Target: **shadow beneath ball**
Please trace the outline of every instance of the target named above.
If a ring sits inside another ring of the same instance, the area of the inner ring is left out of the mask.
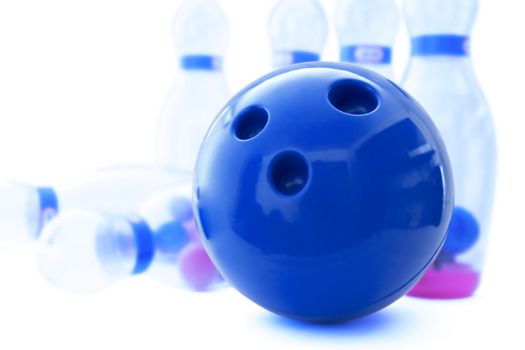
[[[368,336],[374,333],[380,333],[383,335],[393,332],[397,333],[408,323],[408,315],[401,309],[385,309],[373,314],[353,320],[343,322],[331,323],[311,323],[295,320],[269,313],[264,316],[264,323],[270,328],[274,328],[277,330],[284,330],[304,336],[338,338],[356,338],[362,336]]]

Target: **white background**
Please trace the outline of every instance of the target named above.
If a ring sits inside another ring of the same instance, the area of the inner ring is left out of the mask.
[[[0,254],[0,349],[106,349],[271,348],[348,348],[407,349],[476,347],[524,348],[524,247],[525,176],[524,97],[525,68],[523,2],[514,0],[483,0],[473,35],[472,51],[475,68],[493,111],[499,141],[499,173],[495,213],[483,284],[475,298],[461,301],[433,302],[405,298],[377,314],[346,324],[328,327],[298,324],[269,314],[228,288],[212,293],[194,293],[165,287],[144,277],[123,281],[106,291],[93,296],[68,295],[51,287],[35,272],[32,247]],[[60,183],[98,166],[116,163],[151,161],[153,154],[153,128],[164,98],[173,79],[177,62],[171,43],[170,22],[180,0],[46,0],[0,0],[0,176],[38,183]],[[270,69],[270,54],[266,34],[266,18],[275,1],[257,0],[220,0],[231,21],[231,41],[226,60],[226,72],[233,92]],[[408,37],[403,26],[395,51],[395,66],[398,79],[401,75],[408,55]],[[337,60],[337,42],[332,29],[324,59]],[[335,0],[321,0],[331,19]]]

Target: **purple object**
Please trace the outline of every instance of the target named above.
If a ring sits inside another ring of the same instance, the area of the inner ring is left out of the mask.
[[[435,266],[428,270],[421,280],[418,283],[407,295],[415,297],[434,299],[451,299],[466,298],[473,295],[479,284],[480,274],[474,270],[469,265],[460,263],[445,264],[439,268]]]
[[[183,249],[179,258],[179,268],[183,281],[189,285],[193,290],[203,290],[207,289],[219,279],[219,273],[202,245],[202,244],[196,242],[192,242]]]

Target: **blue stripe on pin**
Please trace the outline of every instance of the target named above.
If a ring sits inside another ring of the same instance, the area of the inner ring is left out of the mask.
[[[56,193],[54,189],[49,187],[41,187],[37,189],[39,204],[39,210],[40,208],[39,216],[38,227],[35,238],[37,238],[46,223],[50,220],[57,215],[59,207],[58,202],[58,198]]]
[[[392,60],[392,50],[389,46],[367,45],[349,45],[341,47],[340,60],[344,62],[366,64],[390,64]]]
[[[470,41],[468,36],[448,34],[441,35],[425,35],[412,38],[412,56],[438,56],[442,55],[453,56],[469,56],[469,45]]]
[[[49,187],[39,187],[41,188],[37,188],[37,190],[39,198],[40,206],[40,210],[43,211],[47,209],[51,209],[58,210],[58,199],[56,193],[54,189]]]
[[[275,67],[284,67],[289,65],[310,62],[315,62],[320,60],[320,56],[317,52],[303,51],[288,51],[285,50],[281,51],[275,51],[273,57],[273,63]]]
[[[148,224],[144,221],[134,221],[130,222],[133,231],[135,240],[135,244],[137,252],[136,262],[134,268],[132,272],[133,275],[137,275],[143,273],[148,269],[152,262],[154,257],[155,251],[155,246],[153,234]]]
[[[222,69],[222,58],[218,56],[204,55],[185,55],[181,57],[180,63],[183,70],[202,70],[217,71]]]
[[[293,64],[319,61],[320,59],[320,55],[314,52],[304,51],[292,51],[290,52],[291,58],[291,63]]]

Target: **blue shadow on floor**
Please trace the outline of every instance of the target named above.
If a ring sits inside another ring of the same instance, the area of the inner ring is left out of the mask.
[[[318,338],[353,338],[368,337],[376,335],[385,336],[408,334],[414,331],[421,319],[409,309],[396,307],[390,307],[370,315],[343,323],[325,324],[308,323],[290,319],[270,313],[267,313],[263,316],[262,323],[269,328],[275,331],[286,331],[297,335]]]

